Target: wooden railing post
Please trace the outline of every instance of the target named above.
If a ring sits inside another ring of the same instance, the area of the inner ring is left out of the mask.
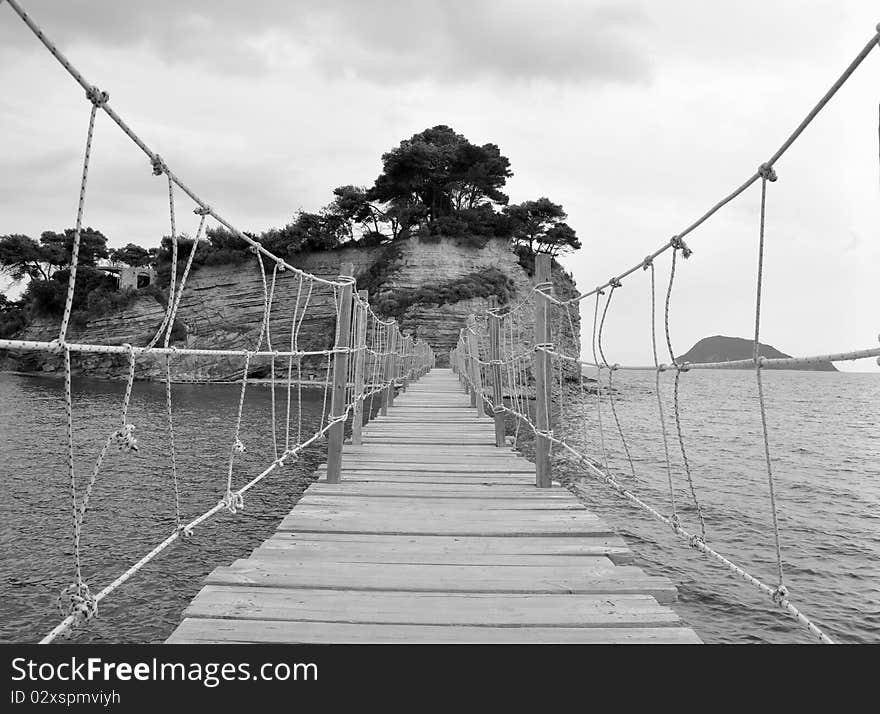
[[[355,327],[353,331],[355,338],[355,347],[354,390],[355,400],[352,431],[352,445],[362,445],[362,431],[364,424],[364,402],[363,398],[364,386],[364,369],[366,354],[366,336],[368,315],[366,306],[358,302],[355,314]],[[359,290],[358,295],[364,304],[368,302],[368,290]]]
[[[383,381],[386,385],[383,392],[382,399],[381,414],[385,417],[388,413],[388,409],[393,403],[394,379],[395,357],[394,353],[397,347],[397,337],[398,331],[396,322],[392,322],[387,328],[389,332],[386,348],[389,352],[385,357],[385,362],[383,372]]]
[[[335,348],[341,351],[334,353],[330,419],[339,419],[346,411],[346,394],[351,327],[353,281],[349,281],[338,291],[338,316]],[[340,420],[332,425],[328,433],[327,483],[339,483],[341,476],[342,452],[344,432],[344,422]],[[341,266],[340,278],[345,279],[353,275],[353,264],[346,263]]]
[[[401,364],[402,391],[406,392],[408,388],[410,379],[411,358],[412,346],[413,343],[411,335],[407,333],[403,341]]]
[[[476,408],[478,418],[483,415],[482,383],[480,365],[478,360],[479,356],[478,342],[476,334],[476,323],[474,315],[469,315],[467,323],[468,327],[466,336],[468,347],[470,372],[472,385],[471,392],[471,406]]]
[[[492,310],[497,307],[497,298],[493,296],[489,298],[488,326],[489,334],[493,398],[493,409],[496,447],[505,447],[505,418],[503,408],[501,357],[500,334],[500,318]]]
[[[534,353],[534,375],[536,395],[536,487],[546,488],[551,486],[552,476],[550,461],[550,442],[548,437],[551,429],[550,404],[550,390],[552,381],[550,355],[544,350],[536,349]],[[544,253],[538,253],[535,257],[535,308],[534,341],[535,345],[549,345],[551,338],[550,302],[546,296],[552,294],[551,267],[551,257]]]

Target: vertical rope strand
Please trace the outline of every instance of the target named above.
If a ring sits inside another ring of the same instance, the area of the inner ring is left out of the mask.
[[[701,504],[697,496],[693,480],[684,440],[680,414],[679,389],[681,371],[687,368],[677,362],[672,345],[669,324],[669,313],[676,268],[676,256],[680,249],[684,257],[690,256],[690,251],[680,239],[674,239],[676,242],[673,248],[671,261],[670,278],[666,295],[664,321],[666,342],[671,362],[676,370],[674,379],[673,396],[674,419],[676,427],[676,431],[690,495],[698,516],[701,533],[700,537],[705,543],[706,535],[705,521]],[[679,527],[679,521],[676,517],[673,521],[673,528]]]
[[[767,420],[761,373],[761,359],[759,353],[760,323],[761,311],[765,233],[766,200],[767,180],[775,180],[775,174],[769,169],[762,176],[758,252],[754,344],[753,352],[761,418],[765,461],[766,465],[775,543],[778,578],[778,586],[777,590],[781,595],[785,595],[785,590],[777,509],[769,443]]]
[[[72,310],[75,289],[83,216],[95,122],[98,105],[93,103],[91,108],[85,146],[78,204],[73,243],[71,250],[70,269],[65,304],[58,339],[60,343],[64,343]]]
[[[603,332],[606,318],[616,286],[617,285],[613,285],[610,290],[604,306],[598,334],[598,347],[602,362],[608,369],[609,401],[612,413],[618,432],[630,469],[633,480],[637,480],[634,464],[628,444],[621,426],[614,399],[613,376],[615,369],[614,365],[609,365],[604,353],[602,343]]]
[[[655,373],[655,389],[658,407],[658,413],[661,429],[670,498],[671,518],[677,518],[675,496],[671,463],[669,454],[668,439],[663,408],[661,392],[660,369],[657,346],[656,331],[656,294],[655,271],[653,260],[649,263],[651,279],[651,328],[652,350]]]

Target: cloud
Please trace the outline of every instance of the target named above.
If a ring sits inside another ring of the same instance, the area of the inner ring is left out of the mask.
[[[164,62],[204,65],[222,72],[257,75],[286,65],[307,63],[329,77],[349,77],[382,84],[425,80],[457,82],[487,78],[503,81],[620,82],[644,83],[650,79],[650,63],[637,38],[650,24],[636,4],[574,3],[561,0],[537,4],[496,0],[470,3],[451,3],[405,0],[277,3],[270,0],[251,0],[247,5],[229,0],[152,0],[148,3],[26,0],[26,10],[62,47],[81,42],[119,48],[145,47],[155,51]],[[21,51],[37,42],[3,7],[0,42],[9,51]]]

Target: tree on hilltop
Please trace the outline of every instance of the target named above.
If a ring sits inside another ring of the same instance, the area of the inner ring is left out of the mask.
[[[382,156],[383,170],[365,196],[369,200],[399,208],[419,205],[423,210],[424,220],[429,224],[440,217],[450,215],[453,211],[473,208],[484,203],[507,204],[508,197],[500,190],[512,174],[507,157],[502,156],[496,144],[476,146],[448,126],[439,125],[416,134]],[[409,219],[417,217],[419,212],[409,211]]]
[[[155,259],[158,252],[157,247],[150,250],[129,242],[125,247],[115,249],[110,252],[110,259],[115,262],[120,262],[133,267],[141,267],[151,264]]]
[[[515,244],[527,248],[530,253],[543,252],[555,257],[561,253],[576,250],[582,246],[575,232],[565,221],[567,215],[561,205],[554,203],[544,196],[540,198],[508,206],[503,211],[513,223],[513,239]]]

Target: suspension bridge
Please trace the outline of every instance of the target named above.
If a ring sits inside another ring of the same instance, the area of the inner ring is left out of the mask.
[[[57,339],[50,341],[0,340],[0,350],[54,353],[63,356],[67,467],[73,579],[58,599],[62,620],[41,640],[46,644],[87,625],[105,599],[182,538],[199,538],[199,526],[222,512],[242,516],[248,492],[326,439],[327,463],[273,536],[246,558],[213,570],[168,642],[700,642],[669,606],[677,591],[668,578],[646,574],[614,531],[553,478],[553,451],[570,456],[582,471],[651,516],[691,547],[762,593],[822,643],[834,640],[790,599],[784,567],[762,376],[763,367],[880,356],[880,347],[776,360],[759,357],[766,209],[776,164],[880,41],[880,27],[779,149],[737,188],[639,262],[595,288],[565,301],[555,296],[549,255],[537,255],[533,290],[509,305],[493,305],[469,318],[444,370],[430,346],[376,313],[347,265],[337,277],[304,273],[231,224],[174,173],[165,161],[109,106],[109,95],[86,80],[15,0],[5,2],[85,91],[89,112],[67,294]],[[68,340],[90,163],[99,113],[112,121],[146,156],[154,174],[167,184],[172,255],[168,301],[161,325],[144,345],[76,343]],[[755,368],[776,568],[771,577],[755,575],[716,545],[703,513],[680,416],[679,383],[690,369],[722,369],[746,366]],[[83,570],[81,537],[92,495],[110,449],[133,453],[139,446],[128,413],[138,362],[164,361],[169,485],[174,497],[174,529],[139,560],[94,593]],[[669,328],[678,259],[692,255],[684,239],[755,184],[759,184],[754,358],[746,361],[690,364],[675,359]],[[210,219],[251,246],[261,276],[263,320],[249,349],[208,349],[174,346],[171,333],[198,247]],[[242,360],[241,390],[236,415],[229,427],[228,468],[218,481],[218,500],[200,514],[185,514],[181,507],[172,385],[175,362],[208,357]],[[83,486],[75,465],[74,408],[71,394],[72,362],[84,352],[122,356],[129,365],[117,423],[108,433]],[[654,372],[670,502],[651,504],[639,493],[637,471],[616,405],[615,377],[635,369]],[[629,277],[650,279],[652,365],[621,365],[607,361],[602,338],[612,298]],[[259,474],[246,473],[239,461],[247,447],[242,421],[251,374],[257,364],[269,373],[272,459]],[[671,260],[662,318],[669,363],[660,362],[657,334],[656,263],[667,252]],[[334,325],[331,346],[301,345],[302,324],[318,314]],[[593,297],[592,360],[582,360],[577,337],[581,303]],[[314,431],[305,426],[301,404],[305,383],[321,385],[321,421]],[[508,420],[535,437],[535,464],[508,448]],[[187,255],[179,248],[180,195],[197,217],[196,237]],[[574,406],[595,408],[599,429],[582,446]],[[280,331],[272,306],[278,289],[295,291],[295,305]],[[612,463],[605,444],[613,433],[624,447],[625,464]],[[669,372],[673,382],[673,413],[665,411],[659,390]],[[679,486],[682,481],[697,522],[685,524]],[[593,385],[583,376],[584,365],[599,372]]]

